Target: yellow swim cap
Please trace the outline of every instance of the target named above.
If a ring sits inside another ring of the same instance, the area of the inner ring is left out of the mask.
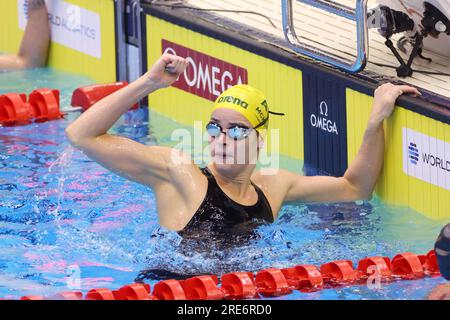
[[[265,95],[259,90],[251,86],[242,84],[238,84],[224,91],[216,100],[212,111],[221,108],[232,109],[237,111],[243,115],[252,125],[256,129],[267,128],[268,125],[269,113],[268,107]]]

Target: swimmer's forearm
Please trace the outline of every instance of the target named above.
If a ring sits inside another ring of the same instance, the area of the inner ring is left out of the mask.
[[[36,67],[41,67],[46,65],[49,47],[50,37],[50,28],[48,20],[48,12],[44,0],[30,0],[28,7],[29,17],[25,31],[18,54],[18,56],[21,61],[21,68]]]
[[[349,181],[358,189],[362,199],[370,199],[383,166],[384,152],[385,144],[383,124],[383,120],[374,116],[369,120],[363,139],[362,144],[354,160],[350,165],[344,175],[345,178]]]
[[[23,61],[18,56],[14,55],[3,55],[5,56],[0,56],[0,72],[10,71],[13,70],[22,69],[23,67]]]
[[[101,100],[86,111],[66,129],[67,136],[74,144],[82,144],[83,140],[92,139],[105,134],[117,121],[117,120],[137,102],[151,93],[158,89],[158,86],[143,76],[130,84],[126,87]]]

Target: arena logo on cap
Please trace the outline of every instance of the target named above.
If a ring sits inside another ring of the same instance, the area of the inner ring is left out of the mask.
[[[226,96],[219,98],[218,103],[222,103],[226,102],[234,104],[246,109],[248,108],[248,104],[247,102],[236,97],[229,96]]]
[[[405,127],[403,129],[403,172],[408,175],[448,190],[450,190],[450,143],[424,134]]]
[[[172,86],[212,101],[215,101],[222,92],[235,85],[248,83],[248,74],[246,69],[200,52],[166,40],[162,38],[162,53],[168,53],[182,57],[186,59],[189,65],[184,73]]]

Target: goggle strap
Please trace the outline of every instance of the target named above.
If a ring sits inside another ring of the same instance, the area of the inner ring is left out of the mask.
[[[269,117],[268,117],[265,119],[260,123],[256,126],[253,128],[256,129],[264,125],[269,119]],[[267,111],[271,114],[282,116],[286,115],[285,114],[285,113],[274,112],[272,111]]]
[[[272,111],[267,111],[271,114],[283,116],[286,114],[284,113],[274,112]]]

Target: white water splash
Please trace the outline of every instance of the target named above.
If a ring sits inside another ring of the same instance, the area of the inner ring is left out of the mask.
[[[55,161],[50,165],[48,170],[49,174],[57,174],[58,185],[56,189],[57,197],[57,203],[56,207],[48,212],[48,213],[58,218],[58,214],[61,207],[61,204],[64,198],[64,186],[66,178],[65,169],[71,165],[72,161],[73,154],[74,148],[69,145]]]

